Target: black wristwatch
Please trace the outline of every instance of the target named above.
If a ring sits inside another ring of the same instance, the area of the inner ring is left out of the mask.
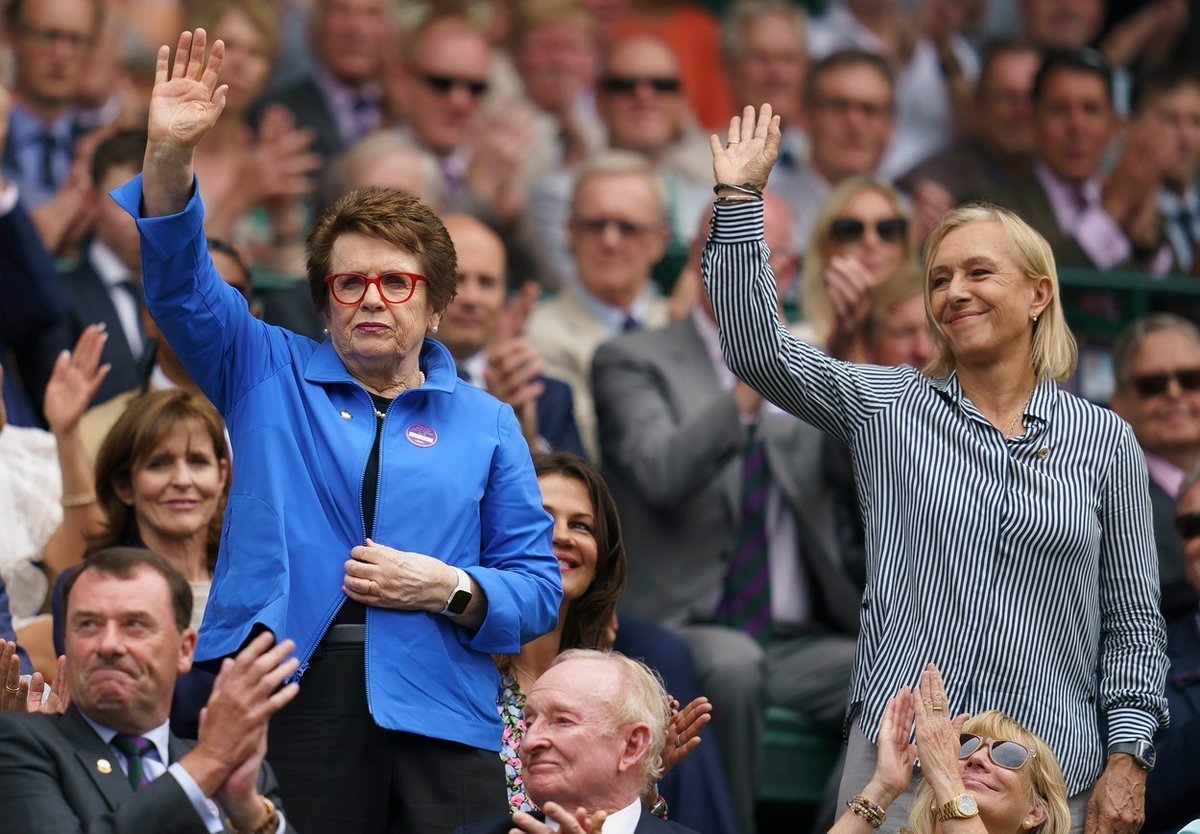
[[[441,613],[448,616],[457,616],[465,612],[472,599],[471,582],[470,577],[463,569],[454,567],[458,580],[456,587],[449,597],[445,607]]]
[[[1150,771],[1154,768],[1156,760],[1156,750],[1151,742],[1145,739],[1136,741],[1116,743],[1109,745],[1108,752],[1110,756],[1115,753],[1127,754],[1131,756],[1138,765],[1145,771]]]

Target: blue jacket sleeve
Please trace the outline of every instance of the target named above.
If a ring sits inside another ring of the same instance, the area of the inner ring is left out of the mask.
[[[482,551],[480,566],[466,569],[487,595],[488,606],[486,618],[467,644],[475,650],[492,654],[515,653],[521,645],[555,628],[562,595],[561,575],[551,547],[552,521],[542,506],[541,497],[528,448],[511,407],[505,405],[499,410],[498,429],[500,440],[493,463],[489,483],[481,504]]]
[[[114,200],[136,220],[140,232],[145,300],[151,315],[195,381],[223,414],[228,415],[244,393],[292,360],[287,341],[297,337],[259,321],[250,312],[243,296],[219,277],[209,255],[203,225],[203,210],[197,186],[184,210],[174,215],[150,218],[141,217],[141,174],[111,193]]]

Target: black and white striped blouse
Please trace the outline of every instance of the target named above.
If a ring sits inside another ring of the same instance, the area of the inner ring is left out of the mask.
[[[1025,434],[1007,440],[964,395],[955,376],[933,380],[910,368],[886,368],[841,362],[796,339],[780,324],[762,231],[762,203],[718,205],[702,266],[729,368],[773,402],[844,441],[851,448],[867,532],[868,570],[849,702],[861,704],[861,727],[874,741],[888,699],[902,685],[915,686],[926,662],[935,662],[943,672],[953,711],[1004,710],[1046,740],[1060,758],[1071,795],[1090,787],[1104,766],[1098,712],[1107,713],[1109,743],[1150,737],[1166,722],[1164,629],[1158,606],[1158,580],[1145,461],[1130,428],[1114,414],[1060,390],[1054,381],[1040,382],[1025,409]]]

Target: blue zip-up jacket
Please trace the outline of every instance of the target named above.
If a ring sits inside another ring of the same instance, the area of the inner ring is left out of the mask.
[[[197,383],[226,419],[233,449],[233,476],[215,573],[196,656],[203,661],[236,652],[258,624],[296,641],[302,671],[345,597],[340,587],[351,548],[365,541],[360,487],[375,433],[374,407],[368,393],[351,377],[328,339],[319,343],[254,319],[241,295],[221,279],[211,263],[203,230],[203,209],[196,190],[182,213],[158,218],[141,218],[141,176],[111,194],[136,220],[140,231],[146,303],[153,317]],[[495,704],[500,679],[489,655],[516,653],[520,645],[554,628],[562,593],[560,573],[551,548],[551,520],[545,512],[527,446],[511,408],[457,378],[454,361],[444,346],[427,338],[419,356],[426,383],[397,397],[385,415],[373,541],[393,548],[432,555],[467,571],[487,595],[485,622],[473,633],[439,614],[367,607],[365,688],[371,713],[379,726],[499,751],[502,730]]]

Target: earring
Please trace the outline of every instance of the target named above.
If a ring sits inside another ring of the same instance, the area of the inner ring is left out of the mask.
[[[1038,315],[1036,314],[1034,314],[1032,318],[1032,320],[1035,324],[1038,320]]]
[[[329,332],[328,328],[323,328],[323,334],[328,335],[329,333]]]
[[[433,333],[437,333],[439,328],[439,325],[435,323],[431,328]]]

